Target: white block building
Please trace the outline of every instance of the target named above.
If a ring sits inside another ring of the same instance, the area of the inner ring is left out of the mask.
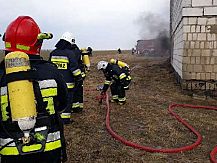
[[[214,82],[217,81],[217,0],[171,0],[170,6],[171,14],[171,35],[172,41],[171,62],[173,67],[176,72],[178,77],[180,78],[181,84],[186,86],[187,88],[189,83],[194,83],[190,86],[192,90],[193,89],[203,89],[201,90],[209,89],[213,90],[213,89],[217,88],[217,84]]]

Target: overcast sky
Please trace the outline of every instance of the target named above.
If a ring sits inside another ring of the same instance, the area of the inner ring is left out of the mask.
[[[94,49],[115,49],[119,48],[124,49],[130,49],[135,46],[138,39],[146,39],[151,38],[150,23],[156,24],[159,21],[164,21],[169,22],[169,0],[42,0],[0,0],[1,11],[0,18],[0,33],[3,34],[8,24],[17,17],[21,15],[27,15],[32,17],[38,24],[42,32],[52,32],[55,37],[51,40],[45,40],[42,49],[53,49],[56,43],[64,32],[68,31],[73,33],[79,48],[90,46]],[[147,16],[155,15],[153,21],[150,17],[146,24]],[[4,45],[2,41],[0,43],[0,48],[2,49]]]

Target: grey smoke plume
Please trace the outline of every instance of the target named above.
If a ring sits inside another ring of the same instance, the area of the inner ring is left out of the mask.
[[[160,49],[159,53],[164,54],[169,54],[170,46],[170,42],[169,33],[166,29],[161,31],[160,31],[157,37],[156,38],[157,43],[158,41],[159,51]]]
[[[140,28],[140,39],[143,40],[147,40],[154,39],[155,41],[155,49],[156,55],[168,55],[169,53],[170,47],[169,28],[169,20],[166,20],[162,15],[151,13],[144,13],[138,18],[137,23]]]
[[[160,34],[158,33],[169,31],[169,20],[166,20],[162,15],[153,13],[147,13],[145,12],[141,14],[141,16],[137,19],[137,23],[139,26],[140,30],[139,34],[140,34],[141,39],[153,39],[155,38]],[[168,33],[170,32],[166,32]]]

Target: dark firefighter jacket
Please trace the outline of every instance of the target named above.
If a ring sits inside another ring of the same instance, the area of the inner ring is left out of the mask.
[[[59,48],[57,45],[57,48],[55,50],[50,53],[50,57],[49,60],[55,64],[57,65],[58,69],[63,75],[69,89],[74,88],[75,84],[81,79],[81,71],[79,67],[79,61],[81,57],[81,53],[79,49],[75,47],[77,47],[75,44],[74,48],[71,46],[63,48]]]
[[[116,82],[118,82],[124,86],[125,81],[127,77],[126,73],[125,75],[125,70],[121,68],[117,65],[116,64],[112,64],[108,63],[108,65],[106,69],[104,70],[103,71],[104,75],[106,78],[103,89],[103,91],[108,91],[106,90],[108,89],[113,79]]]
[[[63,147],[64,136],[63,135],[62,128],[59,116],[59,112],[63,111],[66,107],[67,103],[67,88],[62,76],[58,71],[55,65],[46,61],[41,60],[39,56],[32,56],[31,54],[30,59],[31,70],[29,75],[23,74],[18,74],[12,79],[5,75],[4,64],[2,61],[0,69],[3,73],[1,77],[0,88],[0,101],[1,106],[0,123],[0,147],[5,146],[0,152],[1,155],[20,155],[27,154],[31,152],[42,152],[51,151]],[[37,115],[35,128],[30,132],[32,139],[29,144],[24,146],[20,140],[23,136],[23,132],[19,128],[17,122],[12,122],[10,110],[10,104],[8,96],[7,83],[12,80],[16,80],[20,80],[27,79],[33,81],[33,85],[35,97],[37,102]],[[10,142],[13,142],[7,145],[5,145]]]

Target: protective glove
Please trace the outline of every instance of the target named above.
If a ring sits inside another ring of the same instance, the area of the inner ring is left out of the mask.
[[[86,75],[83,71],[81,74],[83,82],[85,79]]]

